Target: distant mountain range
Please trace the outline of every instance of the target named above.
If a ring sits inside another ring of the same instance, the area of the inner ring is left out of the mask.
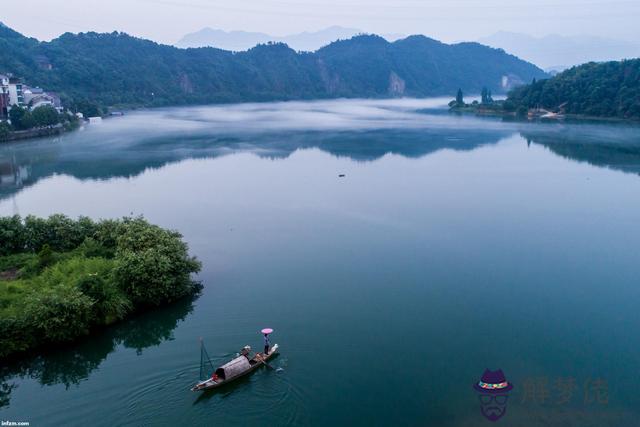
[[[539,38],[523,34],[506,32],[498,32],[490,36],[480,39],[480,43],[496,48],[500,48],[525,60],[533,63],[548,71],[561,71],[572,66],[594,61],[598,62],[633,58],[640,57],[640,42],[636,43],[625,41],[589,36],[570,36],[550,35]]]
[[[258,32],[234,31],[227,32],[220,29],[204,28],[196,32],[187,34],[178,41],[175,46],[182,48],[213,47],[233,51],[245,51],[259,44],[274,42],[284,43],[296,51],[315,51],[328,44],[337,40],[349,39],[365,32],[358,29],[333,26],[316,32],[305,32],[284,36],[275,36]],[[382,37],[389,41],[393,41],[406,37],[401,34],[383,34]]]
[[[24,78],[29,85],[38,86],[57,92],[65,104],[80,109],[93,102],[108,106],[155,106],[205,103],[355,97],[372,98],[410,96],[415,97],[454,95],[459,87],[467,94],[479,93],[484,86],[496,93],[503,93],[515,85],[548,76],[541,69],[500,50],[474,43],[445,44],[423,36],[413,36],[391,43],[376,35],[363,35],[332,43],[312,53],[298,53],[282,43],[259,45],[247,51],[237,53],[213,48],[181,49],[130,36],[123,33],[67,33],[49,42],[28,38],[6,27],[0,27],[0,72],[9,72]]]

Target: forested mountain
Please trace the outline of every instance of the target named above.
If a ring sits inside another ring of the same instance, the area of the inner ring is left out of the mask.
[[[510,93],[506,104],[517,109],[542,107],[546,109],[570,114],[605,117],[632,119],[640,119],[640,59],[598,63],[590,63],[571,68],[550,79],[533,82],[529,85],[517,88]]]
[[[504,92],[512,84],[547,76],[540,69],[502,51],[473,43],[449,45],[421,36],[414,36],[391,43],[378,36],[364,35],[333,43],[313,53],[297,53],[284,44],[259,45],[245,52],[235,53],[213,48],[181,49],[115,32],[104,34],[92,33],[66,34],[47,43],[25,37],[2,25],[0,29],[0,72],[9,72],[22,77],[31,85],[38,85],[57,92],[67,104],[95,101],[103,105],[143,105],[147,106],[223,102],[352,97],[427,96],[450,94],[459,88],[468,93],[479,93],[484,85],[496,93]]]

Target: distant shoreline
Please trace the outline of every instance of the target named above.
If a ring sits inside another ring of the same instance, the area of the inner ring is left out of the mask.
[[[537,115],[533,116],[529,115],[519,115],[514,111],[508,111],[492,108],[488,108],[484,105],[479,105],[468,104],[463,107],[453,106],[449,108],[449,112],[459,114],[468,114],[483,117],[500,117],[506,119],[510,119],[525,122],[564,122],[569,121],[584,122],[619,123],[640,125],[640,120],[631,118],[593,116],[576,114],[559,114],[554,117],[545,117]]]
[[[5,143],[25,140],[41,138],[58,135],[72,130],[67,130],[61,125],[59,126],[42,128],[32,129],[27,130],[13,131],[9,132],[8,136],[4,140],[0,141],[0,143]]]

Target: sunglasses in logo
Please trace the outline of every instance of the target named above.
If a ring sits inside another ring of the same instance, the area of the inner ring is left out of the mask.
[[[480,395],[479,396],[480,402],[484,405],[488,405],[494,402],[498,405],[504,405],[507,403],[508,395],[494,395],[482,394]]]

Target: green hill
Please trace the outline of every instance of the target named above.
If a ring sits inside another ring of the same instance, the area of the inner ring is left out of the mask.
[[[640,59],[598,63],[589,63],[572,68],[550,79],[533,82],[529,85],[517,88],[510,93],[506,104],[515,109],[543,108],[568,114],[602,117],[629,119],[640,119]]]
[[[502,51],[473,43],[448,45],[422,36],[414,36],[392,43],[371,34],[333,43],[313,53],[296,52],[283,44],[259,45],[245,52],[234,53],[214,48],[181,49],[115,32],[106,34],[91,33],[65,34],[49,42],[41,42],[21,35],[3,25],[0,29],[0,72],[10,72],[25,78],[26,82],[58,92],[67,103],[89,100],[105,105],[141,105],[150,106],[226,102],[349,97],[430,96],[447,95],[461,87],[466,93],[479,93],[484,85],[496,93],[504,92],[503,77],[507,76],[509,82],[515,83],[546,77],[542,70]]]

